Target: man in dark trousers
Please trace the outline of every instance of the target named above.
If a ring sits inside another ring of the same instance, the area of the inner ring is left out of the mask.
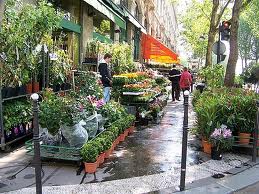
[[[111,72],[109,64],[111,62],[112,56],[110,54],[106,53],[104,56],[104,58],[100,61],[98,69],[100,73],[101,77],[102,75],[101,79],[103,86],[103,91],[104,99],[105,103],[109,102],[110,98],[110,89],[112,85],[112,79]]]
[[[181,73],[180,71],[176,69],[176,65],[173,65],[173,68],[170,70],[169,75],[169,79],[172,83],[172,101],[178,100],[179,102],[180,100],[180,86],[179,84]]]

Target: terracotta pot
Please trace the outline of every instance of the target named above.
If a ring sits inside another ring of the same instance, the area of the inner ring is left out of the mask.
[[[134,133],[135,127],[133,126],[132,125],[129,129],[129,134],[130,134]]]
[[[98,168],[104,161],[105,157],[105,153],[104,152],[102,153],[98,156]]]
[[[202,144],[204,153],[211,154],[211,150],[212,146],[210,142],[206,140],[202,139]]]
[[[98,165],[98,159],[96,162],[92,163],[88,163],[84,162],[85,168],[85,172],[90,173],[95,173],[97,169]]]
[[[111,156],[112,150],[112,146],[110,149],[105,151],[105,158],[109,158],[110,154]]]
[[[30,94],[32,93],[32,89],[33,87],[32,83],[28,83],[27,85],[26,83],[26,91],[29,95]]]
[[[117,146],[120,142],[120,137],[121,136],[117,137],[115,141]]]
[[[33,82],[33,92],[35,93],[40,91],[40,90],[39,87],[40,89],[39,83],[40,82]]]
[[[246,145],[248,145],[250,141],[250,138],[251,134],[249,133],[239,133],[239,144]]]
[[[127,128],[124,132],[125,137],[127,137],[129,133],[129,128]]]
[[[120,134],[119,139],[120,137],[120,142],[123,142],[125,140],[125,136],[126,137],[124,133],[122,134]]]
[[[221,150],[217,150],[217,149],[213,147],[211,151],[211,159],[216,160],[221,160],[222,158],[222,151]]]

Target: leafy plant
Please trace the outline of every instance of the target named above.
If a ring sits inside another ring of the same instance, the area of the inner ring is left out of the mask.
[[[102,152],[110,149],[112,145],[112,141],[108,138],[106,140],[105,136],[101,137],[97,137],[96,140],[98,140],[102,146],[103,148]]]
[[[97,159],[98,153],[99,155],[98,150],[97,146],[96,148],[95,145],[91,142],[87,142],[89,143],[84,144],[81,150],[81,154],[84,162],[92,163],[96,161]]]
[[[218,88],[223,86],[224,85],[224,81],[225,69],[222,65],[214,65],[216,66],[211,66],[204,68],[200,71],[199,70],[198,75],[201,79],[205,80],[207,87],[212,88]]]
[[[233,144],[233,140],[232,131],[225,126],[226,125],[221,125],[221,127],[215,129],[210,136],[210,138],[209,140],[216,149],[218,151],[222,150],[227,150],[231,149]]]
[[[27,82],[32,75],[37,71],[39,62],[38,53],[42,50],[37,50],[36,46],[40,44],[42,39],[45,34],[50,34],[54,30],[60,27],[60,23],[62,18],[62,15],[56,12],[54,8],[47,1],[43,0],[38,1],[37,5],[27,4],[23,4],[22,1],[8,0],[6,3],[6,8],[2,24],[0,35],[0,48],[4,61],[4,67],[0,73],[6,86],[13,86],[20,85]]]
[[[7,131],[11,129],[13,127],[19,124],[24,123],[28,123],[32,118],[32,107],[29,101],[25,100],[13,100],[15,101],[11,101],[4,103],[3,113],[4,117],[3,116],[4,129]]]

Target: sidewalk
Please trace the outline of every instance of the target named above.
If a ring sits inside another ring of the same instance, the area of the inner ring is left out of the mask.
[[[169,191],[171,193],[176,191],[180,181],[181,145],[183,114],[183,101],[173,103],[169,102],[168,106],[165,109],[165,115],[159,125],[151,125],[144,128],[140,128],[117,147],[112,157],[107,160],[98,170],[96,174],[76,175],[77,167],[61,163],[44,163],[42,179],[44,194],[65,193],[63,194],[99,193],[112,194],[116,193],[121,194],[132,193],[136,194],[141,193]],[[228,177],[232,174],[236,174],[235,170],[242,170],[238,167],[248,162],[251,157],[229,153],[224,155],[221,161],[210,160],[210,157],[201,151],[200,143],[194,135],[189,134],[187,162],[186,182],[187,184],[186,189],[190,188],[199,187],[205,184],[209,185],[215,182],[215,179],[210,177],[215,174],[221,173]],[[1,160],[0,165],[0,193],[17,190],[9,193],[35,194],[35,185],[34,170],[31,166],[25,167],[26,162],[31,161],[31,157],[25,155],[25,151],[21,148],[20,152],[11,153],[6,156],[0,156]],[[194,113],[190,104],[189,120],[190,128],[195,118]],[[14,161],[19,161],[16,165],[12,165]],[[15,177],[12,175],[19,172]],[[197,183],[200,179],[201,184]]]

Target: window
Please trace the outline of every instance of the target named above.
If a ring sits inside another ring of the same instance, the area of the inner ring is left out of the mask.
[[[124,6],[124,7],[128,8],[128,0],[120,0],[120,5]]]
[[[134,15],[137,20],[139,21],[140,17],[139,19],[140,15],[139,8],[137,4],[138,3],[134,3],[136,4],[135,11]]]

